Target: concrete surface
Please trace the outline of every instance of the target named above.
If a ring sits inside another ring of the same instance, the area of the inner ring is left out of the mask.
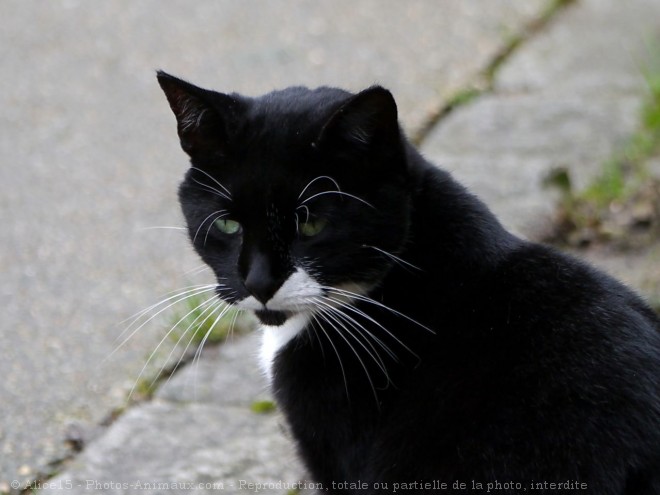
[[[100,485],[105,493],[183,493],[185,489],[162,489],[175,484],[192,484],[197,491],[238,493],[256,492],[249,484],[275,484],[276,489],[262,488],[257,492],[266,494],[283,494],[297,483],[305,483],[304,471],[295,458],[295,449],[285,433],[282,418],[276,412],[257,414],[250,409],[255,401],[269,400],[266,384],[255,366],[259,336],[255,333],[229,342],[208,352],[198,366],[191,365],[177,374],[159,390],[154,400],[131,409],[83,454],[68,466],[66,472],[51,481],[55,487],[43,491],[55,493],[68,483],[70,493],[87,493]]]
[[[249,1],[118,1],[109,2],[10,0],[2,3],[0,43],[3,47],[0,114],[0,222],[3,227],[0,243],[2,317],[0,375],[0,492],[9,490],[12,481],[27,481],[52,470],[51,463],[71,453],[65,442],[67,435],[90,439],[96,426],[115,408],[122,407],[145,362],[167,329],[167,323],[155,319],[113,355],[123,319],[158,300],[163,293],[192,283],[186,272],[198,265],[180,231],[150,227],[181,225],[174,192],[187,163],[176,142],[174,121],[154,78],[154,69],[161,68],[211,87],[253,94],[290,84],[334,84],[354,89],[380,82],[394,89],[407,128],[414,131],[456,90],[470,83],[512,36],[543,10],[546,0],[448,1],[423,0]],[[151,409],[179,411],[176,406],[147,405],[125,416],[139,418]],[[155,373],[171,345],[168,340],[146,375]]]

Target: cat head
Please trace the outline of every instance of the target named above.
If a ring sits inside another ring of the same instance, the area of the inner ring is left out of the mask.
[[[254,98],[205,90],[159,71],[158,80],[175,115],[182,149],[190,156],[191,165],[180,187],[179,197],[193,247],[216,274],[219,297],[237,307],[254,311],[264,325],[281,325],[294,314],[321,312],[326,305],[345,304],[378,286],[392,267],[392,255],[400,252],[406,240],[410,213],[409,180],[404,140],[398,124],[396,103],[389,91],[376,85],[355,95],[338,89],[293,87]]]

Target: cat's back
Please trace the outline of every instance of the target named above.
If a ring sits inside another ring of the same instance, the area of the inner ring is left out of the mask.
[[[660,361],[660,318],[637,294],[620,282],[574,257],[558,251],[552,247],[524,242],[514,248],[495,269],[491,280],[494,302],[490,310],[506,305],[506,319],[503,323],[513,331],[518,328],[529,335],[546,341],[563,340],[574,342],[572,347],[595,351],[617,350],[617,346],[635,343],[640,351],[644,348]]]
[[[618,281],[580,261],[546,246],[525,243],[511,253],[495,272],[492,289],[493,299],[485,305],[485,321],[489,322],[501,343],[490,349],[506,348],[520,372],[530,380],[538,379],[548,394],[554,388],[556,393],[566,395],[565,399],[591,406],[594,413],[628,407],[643,402],[657,413],[655,417],[660,450],[660,318],[637,295]],[[566,402],[548,400],[548,405],[567,405]]]
[[[618,281],[578,260],[546,246],[521,242],[495,270],[491,288],[492,299],[484,305],[475,355],[475,360],[484,363],[487,374],[480,383],[485,397],[492,397],[495,420],[490,416],[483,427],[502,442],[516,441],[510,446],[524,452],[527,445],[547,452],[549,476],[554,462],[556,474],[574,471],[576,478],[584,478],[585,470],[603,470],[595,478],[603,481],[603,490],[626,486],[626,493],[656,493],[660,479],[660,318],[638,296]],[[572,460],[583,460],[595,459],[592,465],[580,465]],[[526,426],[522,429],[510,428],[516,423]]]
[[[425,390],[427,397],[414,415],[414,427],[422,432],[417,442],[431,456],[437,456],[442,476],[458,478],[510,473],[516,479],[558,479],[570,475],[577,479],[599,480],[600,486],[590,486],[590,493],[616,493],[655,494],[660,487],[660,326],[659,318],[638,296],[617,281],[579,261],[547,247],[521,242],[481,283],[479,296],[471,297],[472,306],[462,305],[453,317],[444,320],[444,333],[451,333],[451,324],[458,330],[440,344],[435,355],[421,364],[393,416],[398,428],[412,430],[410,407]]]

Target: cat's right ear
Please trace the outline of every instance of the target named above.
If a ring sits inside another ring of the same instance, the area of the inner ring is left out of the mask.
[[[160,86],[164,92],[177,121],[177,129],[182,149],[193,158],[202,158],[212,156],[221,156],[226,154],[228,144],[230,127],[241,107],[241,103],[233,97],[200,88],[168,74],[162,71],[157,71],[157,78]]]
[[[372,86],[349,98],[345,102],[328,120],[323,126],[317,139],[313,144],[315,148],[325,146],[330,149],[348,149],[351,153],[361,156],[379,157],[372,163],[377,163],[381,166],[385,163],[402,163],[398,158],[403,154],[400,128],[398,122],[396,103],[391,93],[385,88],[378,86]]]

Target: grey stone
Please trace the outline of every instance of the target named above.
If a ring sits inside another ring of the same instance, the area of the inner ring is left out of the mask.
[[[289,440],[283,419],[277,412],[257,414],[250,407],[255,401],[270,400],[265,381],[258,369],[256,357],[260,336],[255,333],[234,338],[217,348],[207,350],[199,363],[191,363],[160,388],[153,401],[133,408],[123,415],[58,476],[52,480],[53,492],[65,486],[71,494],[102,490],[107,493],[187,493],[194,485],[196,491],[238,493],[286,493],[282,487],[305,481],[303,469],[295,458],[295,448]],[[274,484],[272,488],[255,484]]]
[[[258,331],[249,335],[231,338],[223,345],[205,350],[201,359],[192,363],[173,376],[156,392],[156,398],[177,402],[214,403],[220,405],[237,405],[248,409],[254,401],[272,400],[267,383],[259,367],[257,356],[260,344],[260,337]]]
[[[68,493],[88,493],[93,490],[107,493],[180,493],[221,491],[225,493],[257,493],[250,489],[248,483],[270,484],[279,482],[290,485],[301,481],[303,471],[295,459],[295,450],[281,430],[281,418],[276,414],[256,414],[243,407],[221,407],[211,404],[183,403],[167,403],[158,400],[129,410],[108,432],[72,463],[66,471],[50,481],[55,486],[71,487]],[[286,493],[281,489],[264,489],[261,493]],[[60,489],[42,490],[46,493],[61,493]]]

